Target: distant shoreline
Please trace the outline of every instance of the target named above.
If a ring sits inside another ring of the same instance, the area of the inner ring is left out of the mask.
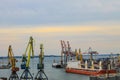
[[[60,57],[60,55],[45,55],[45,57]],[[111,54],[98,54],[98,56],[110,56]],[[7,58],[9,57],[6,56],[1,56],[0,59]],[[22,58],[22,56],[15,56],[15,58]],[[119,54],[112,54],[112,57],[113,56],[117,56]],[[33,57],[38,58],[40,56],[35,56]],[[83,56],[90,56],[88,55],[84,54],[86,55]],[[93,56],[94,56],[94,55],[93,54]]]
[[[60,57],[60,55],[45,55],[45,57]],[[0,59],[7,58],[9,57],[6,56],[1,56]],[[22,56],[15,56],[15,58],[22,58]],[[38,58],[40,56],[35,56],[33,57]]]

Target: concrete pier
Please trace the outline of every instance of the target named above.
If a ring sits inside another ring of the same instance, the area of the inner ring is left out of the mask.
[[[0,77],[0,80],[6,80],[8,79],[4,77]]]
[[[90,80],[120,80],[120,76],[114,76],[106,77],[102,77],[90,76]]]

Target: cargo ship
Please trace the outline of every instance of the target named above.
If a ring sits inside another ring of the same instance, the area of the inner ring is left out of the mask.
[[[82,54],[86,54],[90,56],[90,58],[85,60],[86,59],[83,59],[81,51],[79,51],[79,57],[81,54],[80,60],[78,60],[78,55],[77,50],[75,51],[76,57],[77,58],[71,61],[69,60],[67,63],[67,67],[66,65],[65,71],[68,73],[73,73],[85,75],[94,76],[98,76],[108,74],[115,74],[118,72],[115,70],[116,69],[112,67],[111,60],[108,58],[104,59],[106,60],[101,60],[97,61],[96,59],[93,59],[93,55],[97,55],[99,53],[96,51],[92,51],[91,47],[87,50],[89,51]]]
[[[93,76],[99,76],[107,74],[115,74],[118,72],[114,69],[102,69],[101,62],[99,62],[99,65],[94,65],[92,61],[92,66],[90,67],[86,65],[88,65],[86,60],[85,64],[81,64],[81,62],[79,61],[70,61],[72,62],[68,62],[66,67],[65,70],[67,73],[72,73],[84,75]],[[109,66],[109,65],[108,64],[108,66]]]

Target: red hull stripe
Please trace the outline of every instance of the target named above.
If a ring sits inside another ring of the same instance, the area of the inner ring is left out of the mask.
[[[73,73],[87,75],[91,75],[95,76],[102,75],[107,73],[111,74],[112,73],[117,73],[116,70],[90,70],[78,69],[70,68],[66,68],[66,72],[69,73]]]

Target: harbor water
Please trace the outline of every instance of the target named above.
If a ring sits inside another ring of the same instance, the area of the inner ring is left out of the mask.
[[[48,80],[89,80],[89,76],[82,75],[78,74],[66,73],[65,70],[65,69],[60,68],[62,69],[57,69],[52,67],[53,60],[57,61],[55,62],[60,61],[60,57],[59,56],[55,57],[57,56],[47,56],[49,57],[44,57],[44,64],[45,68],[44,66],[44,71],[46,74],[48,78]],[[37,69],[37,65],[39,62],[39,58],[37,57],[33,58],[32,58],[30,62],[30,69],[29,69],[33,77],[35,78],[36,75],[38,71]],[[0,77],[7,77],[7,79],[8,79],[11,73],[11,69],[0,69]],[[20,66],[21,66],[21,60],[22,60],[21,58],[17,58],[18,62],[16,64],[17,68],[18,66],[20,70],[17,72],[18,76],[20,77],[24,70],[22,70]],[[92,56],[97,59],[100,58],[107,58],[111,56],[109,55],[101,55],[97,56]],[[5,58],[0,58],[0,65],[4,63],[5,63],[9,62],[7,60],[9,59]],[[89,55],[84,55],[83,58],[89,59]],[[112,56],[116,57],[118,55],[116,54]]]
[[[89,76],[82,75],[78,74],[66,73],[64,69],[57,69],[52,67],[53,60],[59,61],[60,59],[60,57],[45,57],[44,59],[44,63],[45,67],[44,70],[48,78],[48,80],[89,80]],[[33,77],[35,77],[38,71],[37,69],[37,65],[39,61],[39,58],[35,58],[31,59],[30,65],[30,69],[29,69]],[[7,77],[7,79],[8,79],[11,73],[11,69],[0,69],[0,77]],[[19,77],[20,77],[23,71],[20,67],[21,63],[21,58],[17,58],[18,62],[17,61],[16,66],[20,68],[20,69],[17,73]],[[2,58],[1,60],[4,62],[4,61]]]

